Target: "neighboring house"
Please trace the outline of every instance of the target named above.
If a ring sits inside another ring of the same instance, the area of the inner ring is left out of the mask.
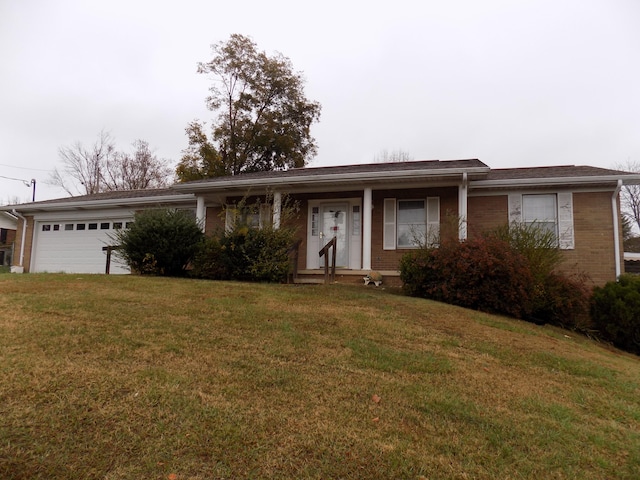
[[[17,225],[17,217],[7,212],[0,212],[0,266],[7,266],[11,265],[12,258]]]
[[[437,244],[441,228],[454,224],[460,240],[511,222],[536,222],[555,232],[564,255],[563,269],[572,272],[586,272],[597,285],[613,280],[622,272],[622,243],[618,193],[622,184],[640,183],[640,175],[588,166],[570,166],[500,169],[493,170],[477,159],[445,161],[425,161],[295,169],[279,172],[260,172],[178,184],[167,190],[126,192],[63,199],[15,206],[16,213],[27,219],[25,251],[22,261],[14,257],[14,264],[30,271],[100,272],[104,270],[104,254],[99,247],[109,240],[96,241],[103,226],[108,230],[131,220],[135,211],[160,204],[195,209],[207,232],[223,227],[232,217],[222,214],[226,206],[238,205],[243,197],[270,197],[274,200],[271,216],[275,225],[280,223],[282,195],[286,195],[300,206],[297,224],[301,245],[298,267],[302,274],[318,274],[322,264],[318,252],[333,236],[337,237],[337,265],[343,278],[361,279],[363,272],[379,271],[386,276],[397,277],[398,263],[403,254],[417,247],[419,240]],[[77,256],[91,257],[91,268],[80,268]],[[63,256],[71,244],[73,254]],[[17,244],[22,244],[19,226]],[[78,231],[79,223],[86,230]]]

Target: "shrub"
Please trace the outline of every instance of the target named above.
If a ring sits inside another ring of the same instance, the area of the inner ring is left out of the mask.
[[[481,237],[460,243],[456,242],[446,242],[440,248],[424,249],[407,254],[402,259],[400,265],[401,279],[408,294],[446,302],[464,307],[490,312],[506,314],[519,318],[525,317],[531,313],[531,304],[530,285],[534,282],[526,258],[514,250],[505,242],[495,237]]]
[[[581,274],[570,276],[552,272],[534,284],[535,290],[532,295],[532,311],[530,319],[538,323],[549,323],[566,328],[575,329],[584,333],[589,333],[592,329],[589,312],[592,290],[586,277]]]
[[[179,276],[183,275],[198,249],[203,236],[202,232],[191,212],[173,209],[154,209],[140,212],[136,214],[133,224],[127,229],[120,230],[113,236],[113,240],[122,247],[118,251],[118,256],[122,257],[132,270],[141,274],[146,274],[170,276]]]
[[[257,201],[249,205],[245,197],[237,204],[225,210],[224,214],[227,219],[233,214],[234,222],[230,229],[214,233],[204,242],[194,260],[194,274],[200,278],[268,282],[278,282],[285,281],[291,269],[289,250],[294,243],[296,230],[288,224],[297,211],[297,205],[283,195],[281,207],[281,226],[275,229],[270,220],[270,215],[265,215],[271,209],[262,207],[270,207],[271,199],[268,195],[264,202]]]
[[[640,354],[640,277],[629,275],[622,275],[617,282],[609,282],[603,287],[595,287],[591,305],[591,316],[595,327],[598,331],[601,338],[612,343],[617,347],[636,354]]]

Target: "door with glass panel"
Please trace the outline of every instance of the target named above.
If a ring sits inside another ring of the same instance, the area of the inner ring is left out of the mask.
[[[320,207],[321,212],[319,230],[320,244],[320,248],[324,247],[335,235],[336,238],[336,267],[348,267],[349,263],[348,246],[348,204],[327,204]],[[320,259],[320,265],[323,265],[325,259]]]

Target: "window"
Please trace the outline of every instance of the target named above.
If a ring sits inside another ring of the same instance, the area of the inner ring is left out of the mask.
[[[522,196],[522,223],[526,225],[536,225],[541,229],[550,232],[557,237],[558,233],[557,226],[557,217],[556,194],[532,194]]]
[[[360,206],[355,204],[352,208],[352,233],[355,237],[360,235],[361,218],[360,213]]]
[[[430,197],[425,200],[397,200],[392,198],[384,200],[384,230],[383,249],[392,250],[398,248],[416,248],[426,244],[432,246],[437,246],[439,242],[440,205],[439,197]]]
[[[398,200],[397,205],[397,247],[404,248],[417,247],[424,243],[426,235],[426,225],[425,200]]]
[[[116,230],[122,229],[122,222],[114,222],[113,225],[113,229]]]
[[[318,236],[319,234],[319,207],[312,207],[311,226],[311,235],[314,236]]]
[[[110,225],[109,221],[104,223],[100,223],[100,228],[101,230],[105,230],[109,229]]]
[[[50,231],[51,229],[51,225],[49,224],[44,224],[46,225],[42,225],[42,231]]]
[[[4,244],[7,242],[8,230],[9,229],[0,228],[0,243]]]
[[[74,224],[65,224],[64,230],[67,231],[72,231],[74,228]]]
[[[573,218],[573,201],[571,192],[559,192],[555,193],[528,194],[514,193],[508,195],[509,222],[530,224],[535,223],[557,235],[559,248],[564,249],[575,249]]]
[[[263,228],[271,225],[272,219],[272,214],[271,205],[265,203],[259,205],[257,209],[254,205],[253,207],[238,208],[235,206],[227,206],[225,216],[225,227],[227,231],[232,230],[237,225],[243,225],[252,228]]]
[[[76,230],[85,230],[86,225],[81,223],[80,223],[76,225]]]
[[[98,226],[97,223],[89,223],[88,225],[88,229],[91,230],[97,230]]]
[[[127,229],[129,229],[133,224],[133,222],[126,222],[125,227]]]

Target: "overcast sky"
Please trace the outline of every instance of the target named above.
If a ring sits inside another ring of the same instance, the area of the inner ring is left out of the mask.
[[[322,104],[321,121],[311,129],[320,149],[310,166],[321,166],[371,162],[383,149],[407,151],[415,160],[478,158],[493,168],[550,165],[583,164],[605,167],[640,159],[640,0],[397,0],[393,2],[334,0],[313,3],[279,0],[212,1],[104,0],[0,0],[0,204],[16,196],[26,202],[32,191],[21,182],[2,177],[37,181],[36,200],[67,196],[61,189],[47,186],[48,171],[59,165],[58,148],[80,141],[89,146],[103,129],[111,133],[122,151],[137,139],[147,140],[158,156],[177,163],[186,144],[185,126],[194,119],[213,119],[204,102],[211,79],[196,73],[197,62],[211,59],[211,44],[227,40],[232,32],[250,36],[266,53],[282,52],[306,78],[306,96]]]

